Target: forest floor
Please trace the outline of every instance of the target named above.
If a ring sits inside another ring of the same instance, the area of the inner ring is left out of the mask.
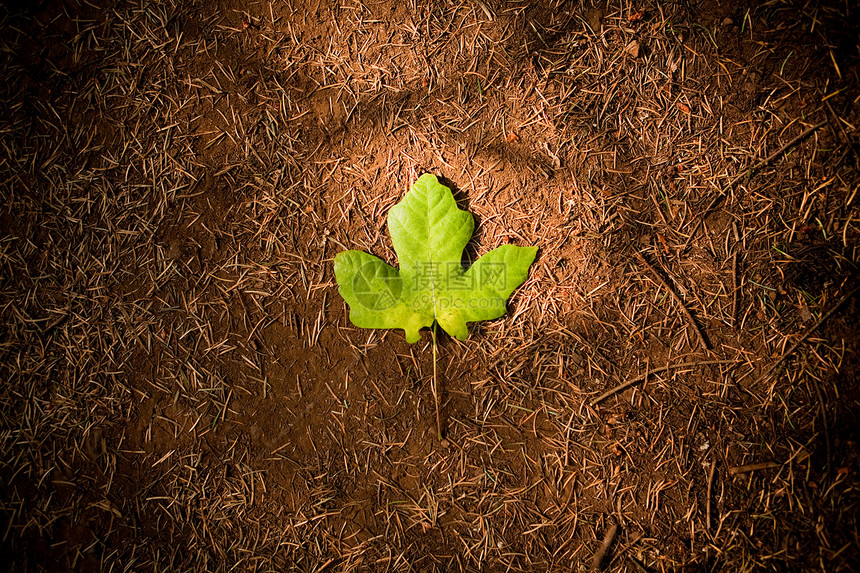
[[[571,0],[388,0],[154,1],[72,0],[0,6],[0,448],[0,560],[9,571],[851,571],[860,562],[860,500],[858,242],[860,235],[860,11],[850,2],[755,1],[686,3]],[[527,280],[512,296],[505,317],[471,325],[467,341],[440,336],[438,365],[444,442],[436,439],[431,333],[410,346],[401,331],[353,327],[333,276],[333,257],[345,249],[362,249],[397,265],[385,221],[388,211],[425,171],[438,175],[477,219],[469,260],[506,243],[540,248]]]

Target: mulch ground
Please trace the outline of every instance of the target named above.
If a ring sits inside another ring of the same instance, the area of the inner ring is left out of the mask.
[[[858,443],[858,238],[860,234],[860,11],[850,2],[753,1],[696,3],[484,0],[67,1],[0,6],[0,559],[9,571],[853,571],[860,560],[860,447]],[[332,260],[343,249],[361,249],[397,264],[385,224],[387,212],[425,171],[439,175],[477,222],[469,259],[505,243],[539,246],[538,258],[501,319],[472,325],[466,342],[439,336],[439,411],[446,439],[437,439],[431,335],[410,346],[401,332],[355,328],[335,284]]]

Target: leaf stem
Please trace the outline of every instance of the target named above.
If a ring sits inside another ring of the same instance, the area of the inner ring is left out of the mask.
[[[436,418],[437,438],[442,442],[444,439],[442,432],[440,404],[437,381],[437,343],[436,328],[437,324],[434,320],[432,327],[433,364],[433,369],[432,390],[434,398],[436,411]]]

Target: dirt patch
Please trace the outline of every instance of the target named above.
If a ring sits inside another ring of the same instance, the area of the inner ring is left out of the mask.
[[[0,314],[0,461],[3,558],[9,570],[581,571],[591,567],[604,539],[610,544],[598,567],[608,570],[850,570],[858,558],[857,311],[858,63],[856,16],[846,4],[779,3],[643,5],[505,1],[181,3],[169,0],[3,7],[0,87]],[[466,342],[440,337],[439,364],[445,443],[436,439],[430,335],[409,346],[401,333],[353,327],[335,283],[331,260],[343,249],[362,249],[397,265],[385,223],[388,211],[424,171],[438,174],[477,221],[468,261],[504,243],[539,246],[538,259],[501,320],[472,324]]]

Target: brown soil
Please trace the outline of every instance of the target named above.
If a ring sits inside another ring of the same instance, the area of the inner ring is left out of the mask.
[[[858,565],[860,482],[857,269],[860,228],[860,53],[857,8],[845,2],[656,3],[490,0],[69,2],[0,7],[0,375],[0,507],[3,560],[10,571],[732,571],[849,571]],[[343,249],[362,249],[397,264],[385,223],[388,210],[423,172],[438,173],[477,222],[469,259],[505,243],[539,246],[538,259],[501,320],[472,324],[465,343],[442,335],[438,349],[445,442],[436,438],[430,335],[410,346],[401,333],[353,327],[334,280],[332,260]]]

